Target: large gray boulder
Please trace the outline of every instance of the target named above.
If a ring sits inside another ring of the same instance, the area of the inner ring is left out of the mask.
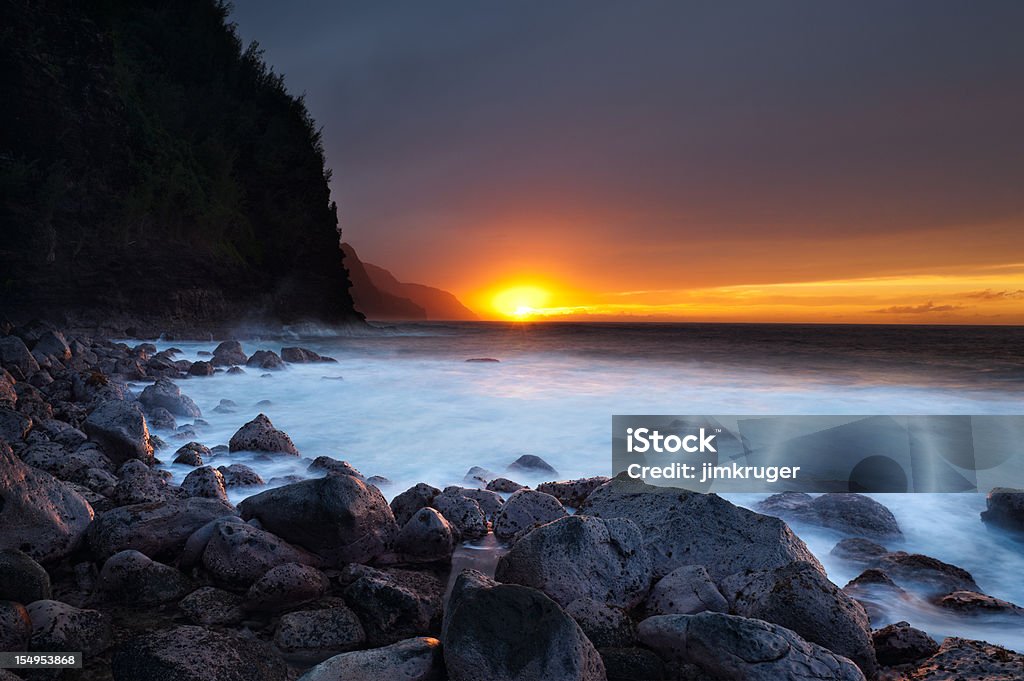
[[[164,501],[177,496],[178,492],[177,488],[172,488],[160,470],[151,468],[140,460],[132,459],[124,463],[119,470],[120,480],[116,483],[112,495],[113,499],[117,505],[129,505]]]
[[[553,496],[566,506],[576,508],[580,506],[592,492],[610,480],[610,478],[603,476],[584,478],[562,481],[545,482],[536,486],[537,490]]]
[[[877,673],[877,662],[871,640],[869,619],[863,607],[826,578],[815,565],[803,562],[795,562],[773,570],[737,574],[721,581],[720,586],[734,614],[778,624],[793,631],[808,641],[815,643],[854,661],[869,679]]]
[[[771,569],[799,560],[810,562],[824,572],[810,550],[781,519],[759,514],[736,506],[714,494],[704,494],[676,488],[650,486],[639,480],[616,478],[593,492],[580,508],[579,513],[605,518],[629,518],[639,527],[652,559],[655,579],[659,578],[684,565],[704,565],[713,579],[717,580],[741,571]]]
[[[342,605],[334,607],[290,612],[281,616],[274,633],[274,645],[287,659],[308,664],[322,661],[334,655],[361,647],[365,641],[365,634],[359,619],[353,611]]]
[[[422,508],[401,528],[395,543],[395,550],[405,562],[424,562],[450,561],[454,548],[458,531],[434,508]]]
[[[117,649],[112,659],[113,681],[279,681],[288,677],[287,667],[277,654],[267,645],[256,639],[190,625],[186,625],[145,634],[130,640]]]
[[[705,611],[720,612],[728,612],[729,604],[715,584],[704,566],[684,566],[674,570],[660,579],[653,585],[646,603],[646,609],[649,615],[694,614]]]
[[[493,531],[498,538],[507,541],[514,541],[525,534],[531,529],[566,516],[567,513],[559,501],[550,495],[533,490],[525,489],[513,493],[502,506],[495,517]]]
[[[939,645],[925,632],[910,626],[907,621],[901,621],[872,632],[872,640],[879,663],[886,667],[917,662],[933,655],[939,650]]]
[[[871,498],[861,494],[851,493],[828,493],[815,497],[799,493],[782,493],[768,498],[758,505],[759,511],[791,521],[805,523],[833,529],[848,535],[878,540],[902,540],[902,532],[895,517],[888,508]]]
[[[502,584],[489,588],[467,589],[454,604],[454,610],[449,615],[443,638],[445,659],[450,681],[477,681],[482,678],[491,681],[605,681],[606,675],[601,657],[575,621],[552,600],[539,591],[528,587]]]
[[[217,470],[222,474],[226,488],[241,487],[262,486],[266,484],[265,480],[254,470],[250,467],[246,465],[238,463],[234,463],[227,466],[219,466]]]
[[[195,418],[202,416],[201,410],[187,395],[183,394],[178,386],[168,378],[159,378],[155,383],[145,388],[139,397],[139,401],[146,409],[163,408],[167,410],[173,415],[182,417]]]
[[[191,585],[189,579],[177,569],[152,560],[140,552],[133,550],[124,550],[110,557],[103,565],[97,585],[97,593],[105,601],[147,605],[176,601],[191,591]]]
[[[441,625],[443,584],[437,577],[430,573],[398,569],[379,570],[360,566],[356,570],[359,577],[344,590],[345,600],[358,615],[363,624],[369,644],[375,646],[390,644],[404,638],[435,633]]]
[[[283,431],[276,429],[268,417],[261,412],[257,417],[242,426],[232,437],[229,442],[229,448],[230,452],[245,451],[283,453],[299,457],[299,452],[289,436]]]
[[[651,584],[652,564],[639,529],[628,519],[605,519],[577,515],[564,517],[539,527],[525,535],[498,562],[494,578],[501,582],[520,584],[541,590],[563,607],[580,598],[589,598],[610,605],[629,609],[644,601]]]
[[[219,499],[226,502],[227,498],[226,485],[223,474],[218,470],[209,466],[202,466],[190,472],[182,481],[181,488],[187,496]]]
[[[315,567],[298,563],[286,563],[272,568],[260,577],[250,588],[246,596],[246,607],[252,610],[273,611],[296,607],[317,599],[324,595],[328,586],[328,581],[325,575]]]
[[[0,600],[14,601],[24,604],[51,598],[51,582],[47,572],[43,567],[24,552],[14,548],[0,549]]]
[[[200,587],[178,602],[178,607],[190,621],[206,626],[221,625],[235,625],[241,623],[247,614],[243,608],[243,598],[237,594],[213,587]]]
[[[229,505],[217,499],[189,498],[119,507],[102,514],[88,529],[88,543],[94,557],[100,561],[104,561],[115,553],[127,549],[137,550],[154,559],[166,558],[173,559],[177,558],[190,536],[199,529],[216,519],[236,515],[235,510]]]
[[[40,563],[55,562],[67,556],[80,545],[94,516],[93,509],[83,497],[69,486],[43,471],[27,465],[15,456],[7,444],[0,440],[0,549],[18,549]]]
[[[292,543],[314,552],[332,564],[351,563],[365,563],[390,549],[399,530],[391,510],[379,489],[353,477],[342,475],[332,475],[323,478],[299,482],[268,490],[243,500],[238,507],[243,519],[257,519],[264,528]]]
[[[446,494],[437,494],[431,503],[434,508],[456,529],[458,537],[465,539],[476,539],[485,536],[488,532],[488,527],[484,512],[476,500],[464,495]]]
[[[247,588],[272,568],[289,563],[317,566],[322,562],[318,557],[298,547],[292,546],[274,534],[243,523],[227,522],[218,522],[202,553],[202,565],[217,583],[228,587]]]
[[[34,345],[32,352],[41,354],[45,356],[52,357],[63,363],[66,362],[72,358],[72,353],[65,337],[60,331],[51,330],[44,333]]]
[[[81,651],[88,657],[99,654],[109,646],[112,638],[112,624],[110,616],[97,610],[77,608],[65,603],[53,600],[39,600],[28,605],[27,609],[32,625],[31,649],[38,651]]]
[[[399,494],[391,501],[390,506],[398,526],[404,526],[413,515],[422,508],[430,506],[435,497],[442,493],[439,489],[425,483],[419,483]]]
[[[101,446],[107,456],[115,465],[119,465],[130,459],[137,459],[152,465],[154,450],[146,420],[141,407],[137,402],[121,400],[106,400],[89,414],[83,425],[84,430],[90,438]]]
[[[720,681],[864,681],[865,676],[853,662],[827,649],[804,640],[791,630],[759,620],[718,613],[707,612],[694,615],[664,615],[649,617],[638,625],[638,640],[667,661],[680,664],[694,664],[710,677]]]
[[[403,681],[440,681],[445,678],[440,641],[434,638],[421,637],[403,640],[386,647],[345,653],[331,658],[317,665],[300,677],[299,681],[381,681],[393,679]]]

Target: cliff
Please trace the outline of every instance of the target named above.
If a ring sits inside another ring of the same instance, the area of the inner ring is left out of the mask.
[[[288,94],[282,79],[263,62],[257,45],[245,49],[227,18],[227,5],[213,0],[112,2],[57,0],[2,0],[4,22],[0,30],[0,89],[6,93],[0,119],[0,313],[14,319],[43,316],[73,324],[138,325],[172,329],[231,324],[240,320],[289,322],[312,319],[336,324],[361,319],[353,306],[343,262],[335,206],[331,203],[320,133],[301,100]]]
[[[385,320],[433,320],[458,321],[479,320],[478,316],[464,305],[450,292],[421,284],[400,282],[389,270],[361,260],[349,243],[342,243],[342,248],[352,279],[352,294],[356,307],[370,319]]]

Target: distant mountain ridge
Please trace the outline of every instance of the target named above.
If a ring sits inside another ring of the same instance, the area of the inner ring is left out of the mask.
[[[423,284],[400,282],[388,269],[360,260],[353,247],[347,243],[341,244],[352,285],[350,291],[356,307],[370,319],[385,320],[424,320],[471,321],[480,319],[475,313],[464,305],[450,292]]]

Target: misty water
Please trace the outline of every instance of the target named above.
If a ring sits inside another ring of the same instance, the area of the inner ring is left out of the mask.
[[[558,470],[560,479],[609,474],[611,414],[1021,414],[1024,382],[1024,330],[1011,328],[853,327],[699,325],[416,324],[353,332],[242,342],[246,353],[297,344],[338,359],[336,364],[291,365],[278,373],[249,368],[244,375],[194,378],[179,383],[201,408],[207,425],[197,428],[197,440],[210,447],[226,443],[239,426],[262,412],[291,436],[304,458],[220,454],[212,462],[215,466],[243,461],[269,480],[291,475],[306,477],[309,460],[322,454],[349,461],[366,476],[383,475],[393,483],[381,489],[389,498],[421,480],[439,487],[461,483],[470,466],[481,466],[499,474],[522,453],[538,454]],[[987,527],[978,519],[986,500],[979,494],[905,494],[875,496],[895,513],[907,539],[888,548],[923,553],[968,569],[986,594],[1024,605],[1024,546]],[[892,603],[890,621],[904,619],[938,637],[956,635],[982,639],[1024,651],[1024,628],[1001,620],[950,616],[927,604]],[[858,574],[859,570],[828,555],[840,535],[819,529],[793,525],[840,587]],[[216,346],[216,341],[160,341],[158,348],[178,347],[185,359],[196,360]],[[731,495],[733,502],[750,507],[765,495]],[[164,459],[185,440],[157,431],[169,444]],[[183,465],[165,465],[179,482],[190,470]],[[214,411],[223,398],[238,404],[230,414]],[[259,490],[231,490],[233,503]],[[516,475],[517,481],[532,485],[542,480]],[[500,362],[465,362],[483,356]]]

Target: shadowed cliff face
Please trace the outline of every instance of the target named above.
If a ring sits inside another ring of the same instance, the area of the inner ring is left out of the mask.
[[[128,3],[2,0],[4,24],[0,31],[0,87],[7,95],[0,119],[0,314],[16,318],[35,316],[174,327],[222,325],[238,321],[292,321],[310,319],[336,323],[361,319],[348,294],[349,281],[340,250],[336,211],[330,199],[320,134],[301,101],[287,94],[282,78],[268,70],[254,45],[245,51],[226,19],[225,5],[208,0],[180,3],[144,1]]]

